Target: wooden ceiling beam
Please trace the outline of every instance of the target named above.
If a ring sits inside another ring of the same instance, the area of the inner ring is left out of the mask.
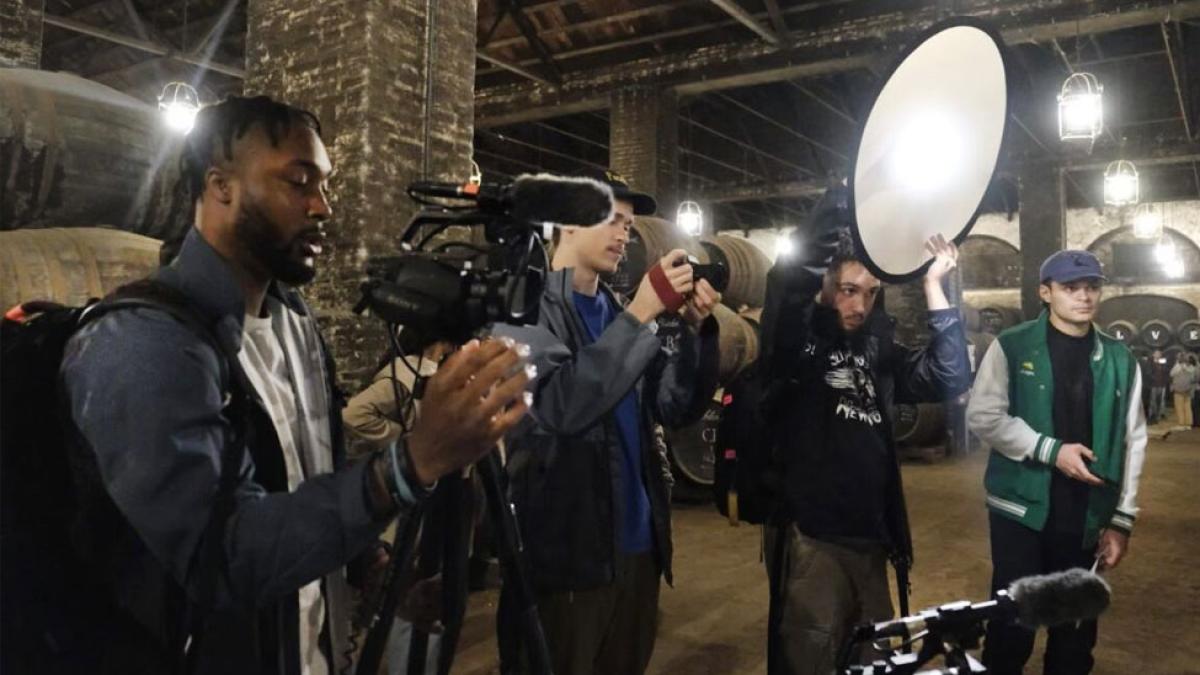
[[[738,22],[758,35],[771,45],[777,45],[781,44],[781,38],[738,4],[735,0],[709,0],[715,5]]]
[[[561,87],[520,84],[479,89],[476,94],[477,125],[487,126],[554,117],[559,106],[573,106],[575,110],[605,108],[610,91],[634,84],[655,84],[672,88],[682,96],[730,88],[863,69],[881,56],[881,48],[910,38],[940,18],[937,6],[916,11],[887,13],[815,28],[781,49],[758,42],[713,45],[576,73]],[[999,23],[1002,35],[1009,45],[1031,42],[1045,44],[1056,38],[1105,32],[1160,23],[1166,18],[1177,20],[1200,18],[1200,0],[1159,1],[1119,12],[1096,13],[1095,3],[1078,0],[1048,17],[1040,0],[998,0],[977,3],[971,15]]]
[[[214,71],[243,80],[246,74],[242,68],[198,57],[192,54],[182,52],[172,47],[115,32],[62,17],[44,14],[43,19],[46,24],[54,26],[125,47]]]

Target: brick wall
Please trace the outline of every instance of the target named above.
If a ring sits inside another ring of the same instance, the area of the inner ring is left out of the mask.
[[[42,45],[42,27],[41,14],[44,7],[44,0],[3,0],[0,4],[0,67],[40,68]]]
[[[476,3],[472,0],[308,0],[249,0],[246,93],[265,93],[309,109],[319,115],[337,174],[331,182],[333,218],[329,226],[330,245],[320,261],[320,273],[306,293],[322,317],[323,326],[341,370],[343,383],[353,390],[366,377],[386,344],[378,320],[352,314],[367,257],[396,251],[396,241],[416,209],[404,191],[408,183],[421,178],[462,180],[467,177],[472,148]]]
[[[678,108],[677,97],[673,91],[646,87],[629,87],[613,94],[611,99],[610,120],[610,166],[627,178],[635,189],[653,194],[658,202],[658,215],[673,221],[677,204],[678,130]]]

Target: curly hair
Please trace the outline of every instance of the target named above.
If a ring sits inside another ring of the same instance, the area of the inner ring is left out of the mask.
[[[276,101],[266,96],[260,95],[252,97],[230,96],[220,103],[202,108],[196,116],[195,124],[188,136],[181,157],[181,172],[186,189],[192,203],[200,199],[204,190],[205,173],[219,162],[233,160],[233,144],[256,125],[261,127],[274,147],[298,124],[311,129],[320,137],[322,128],[316,116],[311,112]]]

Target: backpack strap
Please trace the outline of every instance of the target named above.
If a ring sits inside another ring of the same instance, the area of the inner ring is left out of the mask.
[[[162,281],[147,278],[122,286],[98,303],[88,308],[80,321],[81,326],[110,312],[131,309],[151,309],[164,312],[188,328],[197,336],[213,347],[220,357],[222,388],[230,394],[230,404],[225,408],[231,418],[232,432],[226,440],[221,459],[222,465],[216,502],[208,524],[201,554],[197,603],[184,600],[185,614],[182,624],[184,644],[180,645],[180,672],[186,672],[187,647],[192,630],[193,604],[204,610],[215,605],[216,590],[226,526],[236,506],[235,495],[246,453],[247,430],[254,389],[240,365],[236,352],[219,339],[213,323],[200,314],[194,304],[184,293]]]

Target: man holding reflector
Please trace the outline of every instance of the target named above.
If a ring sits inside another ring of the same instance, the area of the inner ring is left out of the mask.
[[[768,572],[771,584],[769,672],[826,674],[832,671],[840,648],[856,623],[892,618],[887,576],[887,559],[906,571],[913,555],[889,414],[892,402],[944,401],[966,390],[970,374],[960,313],[948,303],[940,282],[956,265],[957,247],[937,236],[925,243],[931,263],[923,281],[929,311],[930,342],[924,349],[910,349],[895,342],[891,320],[876,303],[882,285],[851,245],[845,187],[829,190],[816,208],[795,255],[775,265],[768,278],[767,303],[763,314],[764,412],[782,481],[779,506],[767,526]]]

